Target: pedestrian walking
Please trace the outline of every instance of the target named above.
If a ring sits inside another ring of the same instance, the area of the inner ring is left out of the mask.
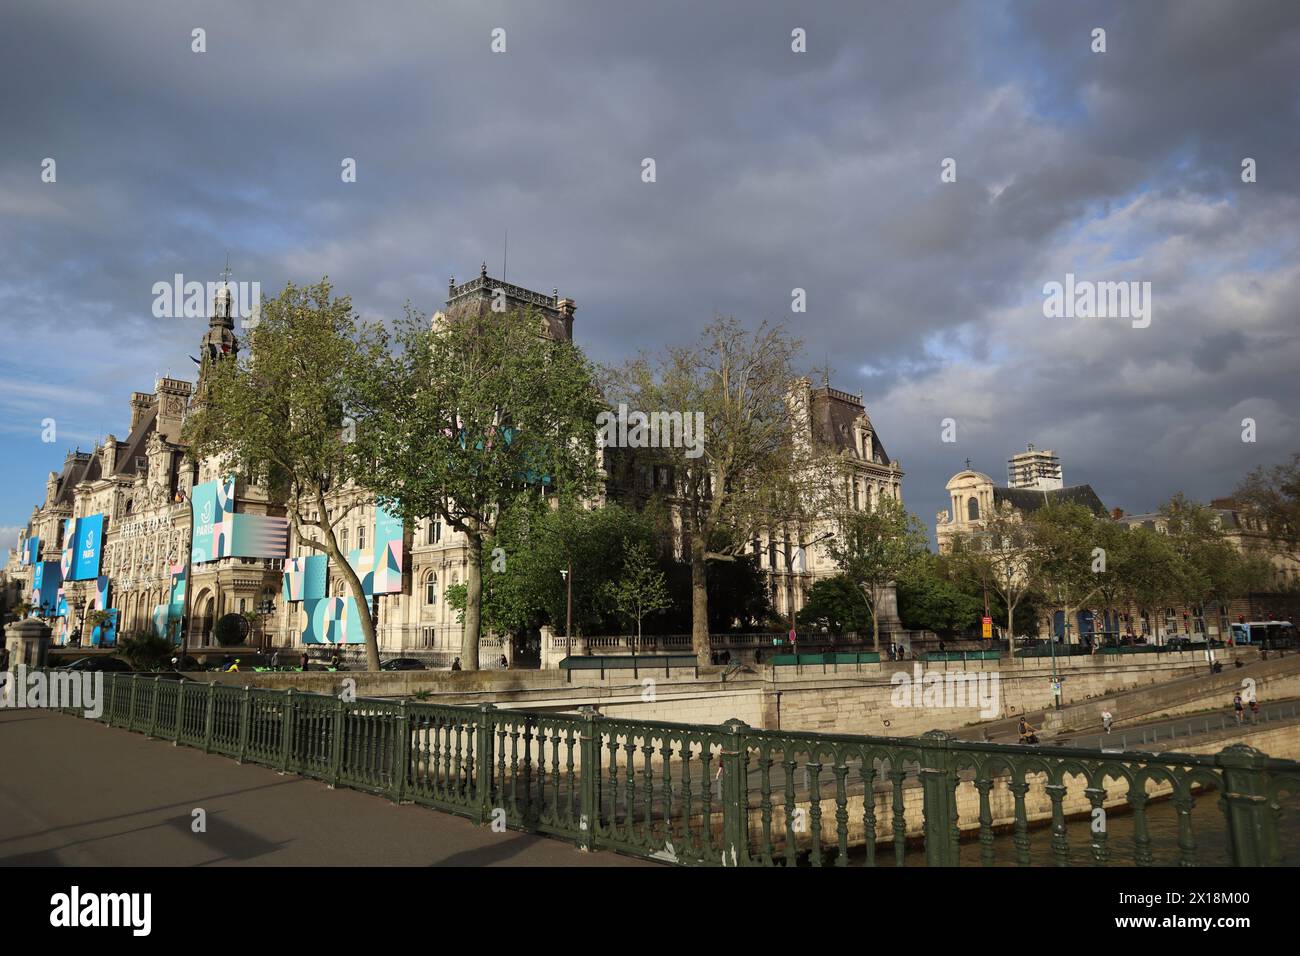
[[[451,671],[461,671],[462,668],[459,656],[455,657],[451,666]]]
[[[1239,693],[1234,695],[1233,704],[1234,715],[1237,723],[1240,724],[1243,722],[1244,712],[1244,707],[1241,695]]]
[[[279,652],[278,648],[273,651],[271,658],[271,667],[274,669],[278,669],[279,665]]]
[[[300,662],[301,670],[306,673],[309,669],[309,655],[304,651],[301,656]]]
[[[1113,714],[1107,709],[1102,712],[1102,717],[1105,733],[1110,734],[1112,729]]]
[[[509,665],[508,660],[505,654],[502,654],[500,658],[499,664],[501,669],[508,669]]]

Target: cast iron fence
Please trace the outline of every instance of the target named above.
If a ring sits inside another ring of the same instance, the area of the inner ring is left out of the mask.
[[[675,863],[731,866],[1085,863],[1279,865],[1300,856],[1300,766],[1237,743],[1215,754],[1100,753],[1091,749],[963,742],[937,730],[912,739],[759,730],[737,720],[706,726],[606,717],[587,707],[577,715],[342,697],[105,673],[103,722],[275,769],[428,806],[472,819],[572,840],[585,849],[608,849]]]

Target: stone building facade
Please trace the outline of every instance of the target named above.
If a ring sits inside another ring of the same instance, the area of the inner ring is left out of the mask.
[[[859,395],[832,388],[827,384],[817,388],[805,377],[793,382],[788,403],[793,424],[796,453],[811,463],[801,482],[805,488],[817,488],[818,501],[805,508],[806,519],[777,514],[749,545],[766,579],[773,612],[786,622],[804,606],[809,591],[816,581],[839,573],[825,545],[825,537],[836,530],[833,515],[837,509],[871,510],[884,496],[902,501],[902,470],[899,462],[889,457]],[[665,504],[674,529],[673,552],[681,560],[690,553],[681,519],[677,485],[671,466],[644,464],[628,449],[611,449],[606,458],[607,496],[638,509],[657,497]],[[891,585],[879,599],[881,634],[899,630],[896,589]]]
[[[20,595],[31,593],[32,567],[18,558],[28,538],[40,538],[39,560],[60,561],[66,520],[102,514],[105,518],[99,573],[110,580],[109,605],[118,611],[117,635],[160,628],[179,635],[181,624],[170,609],[180,607],[187,647],[212,647],[216,622],[229,613],[253,613],[252,641],[281,646],[300,645],[303,628],[302,607],[283,599],[285,559],[225,557],[190,565],[193,497],[196,487],[227,477],[221,460],[189,461],[181,434],[187,416],[202,404],[212,364],[239,355],[230,289],[221,287],[201,342],[196,383],[165,376],[155,381],[153,391],[132,394],[125,440],[111,435],[90,451],[70,451],[61,472],[50,472],[43,501],[34,509],[4,575]],[[384,657],[411,652],[446,662],[459,652],[464,629],[446,600],[447,590],[466,580],[468,555],[464,535],[436,519],[421,521],[404,530],[401,592],[378,595],[373,602],[379,646]],[[901,498],[902,468],[886,452],[859,395],[797,381],[790,395],[798,441],[816,452],[819,466],[834,474],[834,496],[851,508],[870,508],[884,496]],[[800,523],[775,516],[770,527],[751,544],[770,583],[774,608],[784,617],[802,607],[812,582],[836,571],[819,538],[832,529],[825,518]],[[535,309],[543,319],[542,335],[572,341],[576,305],[555,290],[549,296],[489,276],[484,264],[478,276],[463,284],[450,280],[445,308],[433,316],[434,323],[498,306]],[[366,550],[377,521],[374,497],[358,488],[344,487],[331,494],[326,507],[345,513],[337,529],[343,551]],[[97,581],[65,581],[69,610],[55,633],[63,641],[79,636]],[[235,482],[235,510],[251,515],[282,516],[286,510],[257,486]],[[607,493],[632,499],[671,487],[671,475],[652,469],[628,482],[610,481]],[[537,647],[503,648],[495,637],[485,636],[482,660],[489,665],[505,650],[514,661]],[[316,554],[289,532],[287,560]],[[342,577],[331,569],[326,586],[329,597],[347,597]],[[883,602],[885,626],[897,619],[892,593]],[[175,604],[177,571],[186,567],[183,603]]]
[[[1263,527],[1231,499],[1215,499],[1210,506],[1226,540],[1239,550],[1265,555],[1275,568],[1276,578],[1268,589],[1230,601],[1227,607],[1175,605],[1149,609],[1132,606],[1107,608],[1099,605],[1072,609],[1068,632],[1073,642],[1095,635],[1130,636],[1156,642],[1175,636],[1226,640],[1230,622],[1262,620],[1295,620],[1300,611],[1300,565],[1294,557],[1273,547]],[[951,508],[936,515],[936,538],[940,553],[949,553],[958,538],[980,538],[988,517],[996,509],[1008,508],[1016,515],[1027,515],[1049,503],[1073,502],[1088,508],[1104,520],[1114,520],[1130,528],[1142,527],[1165,532],[1167,519],[1159,513],[1125,515],[1119,508],[1109,513],[1090,485],[1065,486],[1059,461],[1051,451],[1035,451],[1031,444],[1028,451],[1013,458],[1009,464],[1009,486],[997,486],[988,475],[967,468],[953,476],[945,486],[951,498]],[[1037,637],[1061,636],[1066,631],[1062,609],[1048,607],[1039,622]]]

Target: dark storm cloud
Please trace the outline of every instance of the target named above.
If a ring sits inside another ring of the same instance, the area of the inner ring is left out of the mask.
[[[1241,472],[1299,447],[1296,416],[1297,104],[1300,10],[1291,2],[1046,3],[303,3],[9,3],[0,32],[0,313],[16,349],[2,359],[4,432],[26,441],[42,411],[59,417],[64,443],[27,446],[7,480],[1,525],[22,519],[61,446],[124,427],[125,399],[163,370],[186,375],[202,321],[153,319],[151,285],[174,275],[213,280],[229,254],[237,279],[260,280],[265,291],[329,274],[367,315],[395,315],[408,298],[426,312],[438,306],[451,273],[466,279],[484,258],[497,275],[508,229],[510,279],[578,300],[576,337],[600,361],[692,339],[716,309],[750,320],[785,317],[804,340],[808,367],[830,358],[840,387],[864,391],[875,424],[906,469],[905,496],[926,521],[946,499],[942,485],[967,457],[1000,480],[1006,458],[1029,440],[1062,453],[1068,480],[1092,481],[1108,503],[1143,509],[1180,487],[1204,497],[1228,492]],[[1044,320],[1041,287],[1071,271],[1090,278],[1152,281],[1157,302],[1151,328],[1135,330],[1122,320]],[[1258,418],[1259,444],[1242,445],[1240,420]],[[960,420],[958,444],[939,442],[943,417]],[[809,313],[789,314],[792,288],[807,289]],[[39,162],[57,158],[58,184],[39,183]],[[1259,183],[1240,183],[1244,156],[1259,161]],[[957,159],[958,182],[939,183],[939,161]],[[507,29],[508,53],[489,52],[492,28]],[[790,53],[792,28],[807,29],[808,53]],[[640,161],[655,158],[659,182],[640,183]],[[1092,28],[1107,29],[1108,52],[1089,51]],[[358,182],[340,182],[342,158],[357,159]],[[207,54],[190,52],[193,28],[207,29]]]

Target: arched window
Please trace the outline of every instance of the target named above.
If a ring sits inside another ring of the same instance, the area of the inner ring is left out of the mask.
[[[431,571],[425,577],[426,599],[426,604],[431,606],[436,605],[437,599],[437,574]]]
[[[978,499],[972,495],[967,501],[968,520],[973,521],[979,520],[980,516]]]

